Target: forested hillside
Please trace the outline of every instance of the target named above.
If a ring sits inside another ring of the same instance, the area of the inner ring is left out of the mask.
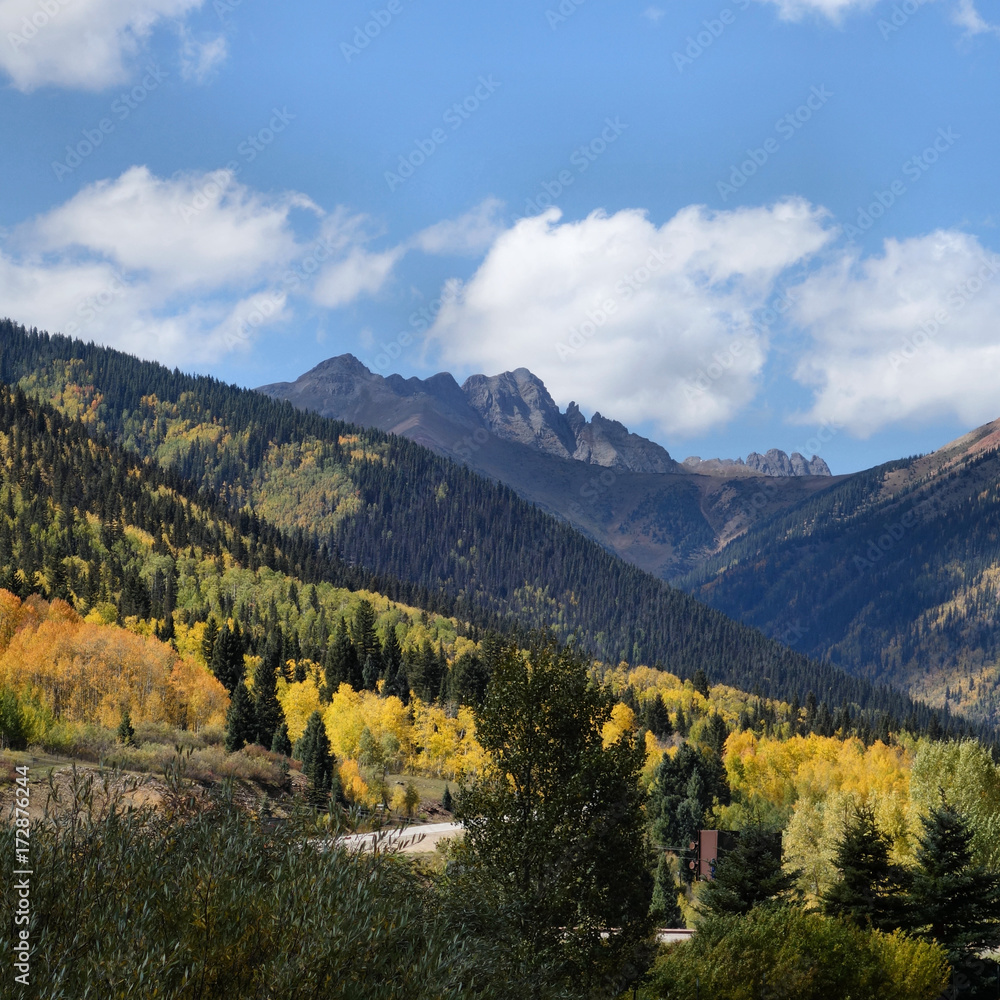
[[[1000,706],[1000,453],[996,450],[995,425],[989,425],[932,455],[890,463],[854,476],[779,517],[767,518],[686,581],[693,593],[715,607],[773,635],[793,636],[797,649],[876,680],[889,682],[937,705],[996,722]]]
[[[106,435],[142,460],[155,462],[205,491],[210,503],[224,504],[244,546],[255,546],[259,565],[293,569],[304,579],[351,581],[338,560],[357,571],[356,583],[381,577],[393,596],[426,606],[435,600],[463,621],[515,619],[523,626],[552,625],[563,638],[575,634],[598,658],[657,664],[684,678],[703,668],[715,681],[780,697],[805,699],[810,691],[832,706],[846,702],[927,727],[929,711],[895,692],[810,660],[723,616],[618,559],[500,487],[403,439],[330,421],[209,378],[194,378],[111,350],[31,331],[7,322],[0,326],[0,381],[12,383],[82,422],[92,435]],[[265,524],[284,530],[281,544]],[[33,548],[32,558],[45,565],[44,553]],[[87,575],[86,586],[101,590]]]

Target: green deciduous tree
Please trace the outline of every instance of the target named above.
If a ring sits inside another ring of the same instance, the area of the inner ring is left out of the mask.
[[[509,648],[498,658],[482,709],[477,715],[477,736],[489,755],[489,764],[461,795],[458,813],[466,828],[465,850],[485,905],[491,906],[496,922],[495,932],[509,947],[511,955],[529,969],[560,969],[562,976],[599,996],[612,996],[642,972],[651,926],[648,913],[653,882],[646,869],[642,794],[637,780],[645,754],[629,733],[605,749],[601,731],[611,712],[610,698],[589,681],[586,664],[574,653],[540,640],[528,655]],[[555,996],[555,988],[540,971],[517,987],[531,997]]]

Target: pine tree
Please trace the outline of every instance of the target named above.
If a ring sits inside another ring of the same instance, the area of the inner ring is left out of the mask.
[[[644,716],[645,724],[658,739],[668,739],[675,732],[668,712],[661,697],[657,694],[647,701]]]
[[[978,986],[984,984],[982,964],[976,960],[980,952],[996,950],[1000,943],[1000,877],[973,863],[972,850],[973,834],[963,817],[945,802],[922,819],[923,829],[916,854],[918,864],[906,902],[905,911],[910,921],[909,931],[927,940],[933,940],[943,947],[954,970]]]
[[[682,707],[678,707],[676,718],[674,725],[675,730],[681,737],[686,738],[690,730],[689,724]]]
[[[703,697],[708,698],[710,694],[710,688],[707,676],[704,670],[699,666],[695,671],[692,681],[693,686],[695,691],[703,695]]]
[[[256,722],[256,742],[265,747],[270,747],[278,727],[283,719],[283,712],[277,698],[277,672],[280,668],[281,639],[273,634],[268,637],[264,654],[254,672],[254,703]]]
[[[713,874],[700,899],[700,903],[708,912],[716,914],[746,914],[755,906],[768,902],[787,902],[800,872],[786,872],[782,867],[780,835],[772,835],[759,828],[749,828],[741,833],[737,846],[718,859]]]
[[[272,753],[281,754],[291,757],[292,749],[286,722],[282,721],[275,731],[274,735],[270,748]]]
[[[135,746],[135,732],[131,722],[130,715],[128,708],[124,708],[121,714],[121,718],[116,737],[117,742],[124,746]]]
[[[837,846],[833,864],[841,876],[821,897],[822,910],[829,916],[841,917],[863,928],[869,927],[888,932],[905,926],[905,899],[903,895],[909,880],[907,871],[890,859],[890,839],[878,827],[871,806],[858,806]]]
[[[378,679],[378,670],[372,657],[368,655],[365,660],[362,674],[363,686],[365,690],[371,691],[375,690]]]
[[[678,889],[675,878],[673,865],[668,854],[664,852],[660,856],[655,873],[652,899],[650,909],[650,917],[658,928],[681,928],[685,926],[678,900]]]
[[[708,746],[720,757],[723,753],[726,740],[729,735],[729,729],[721,715],[713,712],[702,734],[702,741]]]
[[[450,792],[449,786],[446,784],[442,798],[442,808],[447,812],[451,813],[453,810],[453,798]]]
[[[384,693],[388,695],[392,692],[396,685],[398,672],[402,662],[402,653],[396,632],[395,626],[390,624],[386,630],[386,637],[382,647],[383,678],[385,682]]]
[[[234,623],[232,630],[226,622],[220,630],[213,646],[211,665],[211,670],[231,695],[237,684],[244,674],[243,645],[238,623]]]
[[[382,668],[381,659],[381,647],[375,629],[376,617],[373,605],[366,599],[362,599],[359,603],[354,619],[352,637],[359,661],[363,666],[370,657],[376,673],[376,678],[381,675]]]
[[[302,764],[302,770],[308,781],[308,798],[314,805],[323,806],[329,800],[333,782],[334,762],[330,752],[330,742],[320,713],[316,711],[310,716],[298,750]]]
[[[257,731],[257,720],[252,698],[241,677],[236,683],[226,718],[226,727],[225,748],[227,753],[233,753],[241,750],[246,744],[255,742]]]

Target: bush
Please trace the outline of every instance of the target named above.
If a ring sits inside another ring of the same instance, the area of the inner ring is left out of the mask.
[[[480,959],[477,945],[463,942],[463,929],[442,917],[430,883],[401,860],[380,854],[360,854],[330,845],[322,853],[310,847],[303,816],[269,830],[262,827],[225,796],[200,809],[186,794],[182,779],[172,776],[175,808],[163,812],[127,807],[129,779],[77,775],[64,810],[32,828],[32,984],[21,992],[11,983],[10,997],[44,996],[49,1000],[99,997],[103,1000],[143,1000],[155,993],[166,1000],[220,1000],[274,997],[297,1000],[320,996],[380,1000],[404,996],[418,1000],[458,1000],[476,980],[472,965]],[[8,858],[14,854],[14,827],[0,827],[0,848]],[[11,953],[13,922],[5,919],[0,928],[0,948]],[[488,1000],[499,995],[488,989],[479,995]]]
[[[691,940],[667,949],[656,961],[645,996],[675,1000],[695,1000],[697,978],[700,982],[700,995],[715,1000],[757,1000],[767,988],[767,995],[794,997],[798,1000],[827,1000],[849,996],[853,1000],[936,1000],[947,981],[948,963],[940,947],[916,941],[898,933],[886,935],[876,931],[864,931],[846,923],[788,906],[759,906],[746,915],[713,916],[703,922]]]

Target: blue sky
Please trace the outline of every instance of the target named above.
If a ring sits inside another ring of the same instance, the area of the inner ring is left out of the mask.
[[[674,456],[733,457],[772,447],[818,452],[839,473],[936,447],[973,426],[1000,417],[1000,235],[996,173],[1000,155],[1000,9],[988,0],[797,0],[456,2],[419,0],[282,4],[245,0],[0,0],[0,313],[248,385],[293,378],[326,357],[349,350],[382,374],[489,373],[525,365],[541,376],[562,406],[574,399],[664,443]]]

